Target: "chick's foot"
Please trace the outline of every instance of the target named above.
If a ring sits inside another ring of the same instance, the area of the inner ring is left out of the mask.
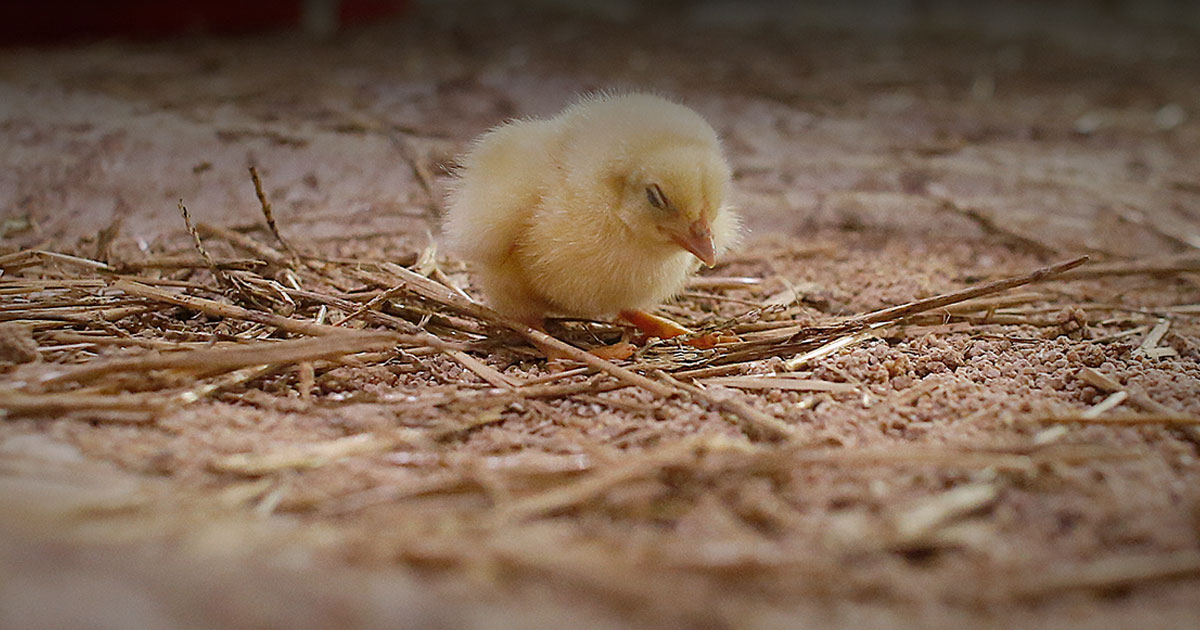
[[[619,312],[618,317],[630,323],[647,337],[657,337],[663,339],[670,339],[679,336],[693,334],[691,330],[669,319],[639,310],[624,310]]]
[[[696,335],[693,331],[669,319],[651,314],[640,310],[625,310],[620,312],[618,316],[631,324],[641,332],[647,339],[653,337],[664,339],[670,339],[685,335]],[[719,333],[709,333],[695,336],[684,343],[700,349],[708,349],[727,339],[728,335],[723,335]]]
[[[607,346],[602,346],[585,351],[594,356],[607,360],[625,360],[630,358],[635,354],[637,346],[627,342],[622,342]],[[578,363],[576,358],[553,347],[536,344],[535,345],[550,362],[567,361]]]
[[[633,356],[637,348],[634,344],[626,342],[621,342],[611,345],[598,347],[587,351],[593,355],[608,360],[626,360]]]

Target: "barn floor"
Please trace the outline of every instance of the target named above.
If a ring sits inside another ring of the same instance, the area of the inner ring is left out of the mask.
[[[590,13],[561,3],[520,10],[436,4],[317,43],[291,33],[0,51],[0,337],[0,627],[181,628],[395,628],[1192,627],[1200,612],[1200,352],[1200,14],[1181,3],[1043,6],[979,3],[971,14],[952,5],[872,2],[845,11],[681,5]],[[1090,263],[1048,280],[845,336],[847,347],[788,364],[802,349],[713,371],[725,355],[644,354],[626,368],[681,388],[667,395],[568,365],[547,366],[518,339],[458,312],[425,317],[398,291],[390,320],[312,301],[323,295],[368,298],[385,290],[389,260],[476,295],[467,268],[433,248],[446,169],[473,136],[508,117],[552,114],[582,91],[634,87],[672,94],[705,114],[725,140],[748,233],[743,246],[662,313],[699,325],[742,326],[748,337],[788,323],[819,325],[1089,255]],[[118,282],[121,276],[252,309],[200,263],[156,268],[145,260],[199,260],[176,204],[182,198],[215,259],[244,265],[285,249],[265,228],[248,167],[257,167],[283,237],[311,262],[284,317],[297,321],[352,319],[372,331],[410,320],[463,344],[460,352],[368,352],[217,372],[174,367],[136,372],[120,361],[283,339],[275,326],[162,305]],[[88,365],[127,366],[88,385],[73,371]],[[65,404],[84,396],[167,405]],[[110,320],[93,317],[99,305],[134,309]],[[783,427],[765,437],[746,422]]]

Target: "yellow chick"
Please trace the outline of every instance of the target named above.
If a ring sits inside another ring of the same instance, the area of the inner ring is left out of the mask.
[[[734,243],[740,230],[737,215],[726,203],[731,174],[715,131],[696,111],[652,94],[629,93],[586,97],[550,119],[530,119],[508,122],[483,134],[464,158],[444,222],[444,234],[452,251],[477,264],[480,283],[490,305],[500,312],[541,330],[547,315],[596,318],[618,314],[654,336],[667,337],[688,331],[642,312],[677,294],[701,263],[711,266]]]

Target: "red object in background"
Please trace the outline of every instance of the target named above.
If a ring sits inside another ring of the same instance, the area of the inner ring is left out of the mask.
[[[230,34],[277,28],[295,27],[300,23],[306,0],[215,0],[170,2],[165,0],[0,0],[0,45],[58,43],[116,37],[151,39],[180,34],[203,32]],[[408,0],[339,0],[338,16],[340,24],[346,25],[400,13],[408,6]]]

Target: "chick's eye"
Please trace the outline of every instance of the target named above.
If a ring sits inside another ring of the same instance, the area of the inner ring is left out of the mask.
[[[646,187],[646,193],[648,201],[652,206],[658,209],[664,210],[669,207],[669,203],[661,189],[657,184],[651,184]]]

